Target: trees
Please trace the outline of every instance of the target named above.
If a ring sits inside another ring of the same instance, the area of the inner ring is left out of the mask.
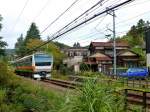
[[[49,53],[53,55],[54,59],[54,65],[56,66],[62,63],[63,57],[64,59],[64,54],[62,53],[61,52],[59,48],[60,47],[58,47],[52,42],[50,43],[49,43],[44,46],[40,48],[38,48],[38,51],[43,51],[49,54]],[[39,46],[40,45],[41,45],[45,42],[39,39],[30,39],[26,45],[26,48],[29,50],[31,50]]]
[[[27,47],[28,42],[32,40],[36,39],[40,40],[40,30],[39,32],[38,28],[35,23],[32,23],[30,26],[29,31],[28,29],[27,34],[25,38],[24,38],[22,34],[20,36],[17,40],[16,45],[15,43],[16,54],[19,56],[23,56],[27,53],[25,52],[29,52],[27,51],[31,48]],[[39,45],[38,43],[37,45]]]
[[[40,39],[40,30],[39,32],[38,28],[35,23],[32,23],[28,31],[27,32],[26,39],[25,37],[25,42],[26,42],[30,39]]]
[[[5,54],[5,50],[4,49],[7,45],[8,44],[4,41],[2,41],[2,37],[0,37],[0,56],[4,56]],[[2,28],[2,23],[1,25],[2,17],[0,14],[0,31]]]
[[[135,26],[134,24],[127,33],[127,34],[123,36],[120,38],[119,39],[119,40],[124,41],[126,41],[129,45],[131,48],[131,50],[140,56],[141,60],[143,60],[143,63],[141,64],[145,63],[145,55],[146,55],[144,51],[143,52],[143,48],[145,48],[145,36],[144,36],[146,29],[150,29],[149,23],[150,25],[149,21],[145,21],[142,19],[140,19]]]
[[[23,35],[22,33],[19,38],[18,38],[16,43],[15,46],[16,51],[17,55],[22,56],[23,56],[24,52],[25,52],[25,48]]]
[[[136,25],[133,25],[129,31],[126,36],[130,38],[128,38],[129,41],[129,45],[130,43],[131,47],[138,47],[136,46],[140,47],[144,47],[142,46],[145,45],[145,39],[144,32],[145,34],[145,29],[150,28],[149,23],[149,21],[146,22],[142,19],[140,19]]]

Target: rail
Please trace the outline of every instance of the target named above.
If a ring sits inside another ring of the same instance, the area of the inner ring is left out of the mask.
[[[117,78],[113,79],[115,78],[103,79],[98,78],[96,79],[96,78],[81,76],[70,76],[69,78],[72,80],[74,80],[78,82],[83,82],[85,80],[92,79],[97,80],[97,81],[101,83],[101,82],[105,82],[111,84],[115,83],[122,84],[122,86],[133,88],[146,89],[150,89],[150,80],[146,79],[137,79],[139,80],[132,79],[134,80],[125,79],[121,78],[123,79],[115,79]]]
[[[65,88],[74,89],[79,86],[81,86],[81,83],[77,83],[72,81],[67,81],[55,79],[49,79],[51,80],[45,79],[41,81],[43,81],[44,82],[54,84]]]
[[[150,112],[150,92],[147,92],[141,89],[129,88],[131,89],[127,88],[126,88],[119,91],[120,95],[123,95],[124,97],[124,110],[127,112],[131,111],[131,112],[133,111],[131,107],[133,106],[131,105],[135,105],[140,106],[142,111],[140,112]],[[65,88],[74,89],[78,86],[81,86],[82,85],[81,81],[79,84],[79,82],[71,81],[67,81],[55,79],[50,79],[52,80],[42,80],[45,82],[54,84]],[[130,86],[135,87],[135,85],[139,85],[138,86],[143,88],[148,87],[150,86],[150,82],[144,82],[140,80],[138,81],[130,81],[126,80],[126,82],[122,81],[117,83],[123,83],[124,85],[128,85],[128,87]],[[111,84],[117,81],[115,80],[98,80],[102,82],[103,81],[107,82],[107,83]]]

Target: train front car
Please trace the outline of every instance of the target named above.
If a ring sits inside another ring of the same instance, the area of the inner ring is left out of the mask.
[[[53,64],[53,56],[51,55],[46,54],[42,53],[37,53],[33,55],[33,59],[32,64],[34,67],[34,71],[33,78],[36,79],[47,79],[51,77],[51,72]]]

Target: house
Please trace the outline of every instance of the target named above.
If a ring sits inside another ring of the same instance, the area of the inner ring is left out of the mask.
[[[84,57],[88,55],[89,53],[88,48],[84,47],[81,47],[79,43],[76,43],[73,45],[74,46],[67,49],[64,49],[63,52],[64,53],[70,58],[72,58],[76,56],[80,56]]]
[[[64,49],[63,52],[64,53],[67,55],[67,58],[63,60],[63,63],[67,65],[69,67],[73,66],[75,71],[78,72],[79,70],[80,63],[84,62],[83,61],[83,58],[88,56],[89,55],[89,51],[88,48],[84,47],[81,47],[79,43],[76,43],[73,45],[74,46],[67,49]]]
[[[84,59],[84,63],[88,64],[92,69],[94,71],[96,71],[105,72],[105,73],[109,71],[109,69],[113,67],[113,57],[114,59],[113,52],[113,42],[91,42],[89,48],[90,56],[89,56],[85,58]],[[138,55],[135,53],[131,51],[128,44],[124,42],[117,42],[116,45],[116,56],[117,66],[120,67],[133,67],[138,66],[140,60]]]

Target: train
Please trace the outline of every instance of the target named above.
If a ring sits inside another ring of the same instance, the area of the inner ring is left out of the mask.
[[[19,75],[27,77],[30,77],[34,79],[49,79],[51,77],[51,73],[53,65],[53,56],[52,54],[42,53],[35,53],[30,55],[29,55],[21,58],[14,61],[13,64],[15,67],[15,72],[18,76]]]

